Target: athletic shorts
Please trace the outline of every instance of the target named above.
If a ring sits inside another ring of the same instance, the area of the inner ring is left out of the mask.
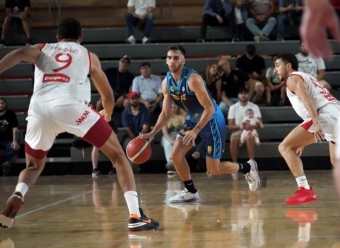
[[[202,146],[205,150],[206,157],[217,159],[221,159],[225,148],[226,140],[226,131],[225,120],[222,112],[218,109],[207,123],[198,134],[195,140],[196,147],[201,141],[203,143]],[[190,120],[186,120],[186,122],[183,127],[179,132],[180,137],[184,137],[186,131],[189,131],[195,127],[197,123],[191,122]]]
[[[96,125],[98,132],[98,136],[104,133],[99,130],[107,130],[109,129],[112,134],[112,130],[108,123],[102,118],[96,110],[84,102],[75,101],[71,103],[66,103],[60,100],[47,101],[49,102],[35,103],[29,106],[27,122],[27,131],[25,137],[25,142],[29,145],[31,149],[45,151],[49,150],[52,146],[56,137],[60,133],[67,132],[75,135],[79,137],[84,137],[91,128],[92,126]],[[94,145],[96,144],[100,146],[106,142],[110,135],[108,131],[104,132],[106,137],[98,137],[99,143],[93,134],[90,139],[85,140]]]
[[[318,110],[318,119],[322,129],[325,135],[325,139],[328,141],[336,142],[337,137],[339,132],[340,118],[340,104],[338,103],[329,103],[323,107]],[[314,126],[312,121],[310,118],[306,120],[301,124],[300,124],[304,129],[312,133],[314,133]]]

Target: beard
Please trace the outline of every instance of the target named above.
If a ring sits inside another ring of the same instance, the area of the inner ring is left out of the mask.
[[[303,56],[308,56],[309,54],[307,51],[303,50],[300,51]]]
[[[6,109],[7,108],[3,108],[1,109],[0,110],[0,114],[1,114],[5,113]]]
[[[171,69],[169,65],[168,68],[169,66],[169,71],[172,73],[176,73],[178,71],[182,68],[182,65],[179,65],[178,67]]]

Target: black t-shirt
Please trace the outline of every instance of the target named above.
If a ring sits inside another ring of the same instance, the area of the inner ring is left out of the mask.
[[[229,76],[223,75],[222,78],[222,87],[221,91],[225,91],[227,97],[230,98],[237,98],[238,96],[238,92],[240,88],[246,87],[246,83],[249,79],[249,76],[241,70],[233,69],[232,69],[230,74]]]
[[[4,142],[13,141],[13,132],[12,128],[17,127],[19,126],[18,121],[16,115],[13,111],[7,110],[6,110],[5,114],[1,116],[0,117],[0,141]]]
[[[128,71],[124,73],[118,72],[118,68],[114,68],[110,67],[112,68],[108,68],[104,71],[107,77],[112,89],[113,89],[115,98],[116,100],[121,96],[128,93],[129,91],[130,86],[132,86],[133,78],[134,80],[134,75]]]
[[[5,8],[9,8],[12,9],[13,13],[18,13],[24,11],[25,7],[31,7],[30,0],[19,0],[18,3],[14,0],[6,0],[5,4]]]
[[[254,71],[261,75],[262,71],[266,69],[264,60],[261,56],[257,55],[255,55],[253,59],[250,60],[246,55],[242,55],[241,57],[237,59],[235,67],[242,70],[243,71],[248,75],[252,74]]]

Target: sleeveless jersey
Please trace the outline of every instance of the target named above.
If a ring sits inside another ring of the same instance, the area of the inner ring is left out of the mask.
[[[330,103],[335,102],[339,102],[316,78],[308,74],[301,72],[292,72],[289,77],[293,75],[297,75],[301,77],[305,84],[309,94],[312,99],[314,105],[317,110]],[[299,116],[304,120],[309,119],[310,116],[303,102],[298,97],[295,93],[290,91],[287,86],[286,91],[287,95],[294,109]]]
[[[204,110],[204,109],[199,102],[194,92],[189,90],[188,81],[189,78],[192,73],[200,74],[192,69],[188,68],[184,66],[182,70],[182,74],[177,84],[176,83],[173,78],[171,72],[168,72],[166,76],[166,87],[168,92],[174,100],[175,104],[185,111],[186,111],[187,115],[186,119],[196,123],[199,121]],[[205,88],[206,88],[210,98],[212,101],[214,106],[215,112],[218,110],[218,106],[211,96],[211,95],[208,89],[204,80]]]
[[[57,42],[59,43],[44,44],[41,50],[41,54],[35,66],[34,88],[33,95],[31,99],[31,103],[49,101],[57,99],[62,99],[65,104],[74,101],[83,101],[90,102],[91,98],[90,82],[88,76],[91,63],[90,60],[90,54],[86,48],[79,44],[74,42]]]

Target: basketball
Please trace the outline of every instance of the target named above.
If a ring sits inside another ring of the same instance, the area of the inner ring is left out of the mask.
[[[140,164],[144,163],[150,158],[151,154],[151,147],[149,143],[146,140],[138,138],[135,138],[129,142],[126,148],[126,152],[128,159],[132,162],[136,164]]]

